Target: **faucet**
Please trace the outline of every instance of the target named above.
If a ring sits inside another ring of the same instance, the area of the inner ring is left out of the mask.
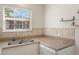
[[[15,41],[17,39],[13,38],[12,37],[12,41]]]

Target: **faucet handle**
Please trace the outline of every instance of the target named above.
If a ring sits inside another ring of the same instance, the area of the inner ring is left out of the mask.
[[[8,41],[8,45],[11,45],[10,41],[9,43]]]

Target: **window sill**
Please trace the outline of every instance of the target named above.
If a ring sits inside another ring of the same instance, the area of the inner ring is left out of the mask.
[[[21,30],[23,29],[19,30],[21,29],[18,29],[14,30],[4,30],[1,32],[19,32],[28,31],[32,31],[32,29],[25,29]]]

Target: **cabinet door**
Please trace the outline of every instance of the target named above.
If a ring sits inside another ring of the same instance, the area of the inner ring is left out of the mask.
[[[76,47],[74,45],[69,47],[68,47],[58,51],[57,52],[58,55],[74,55],[75,51],[74,48]]]
[[[75,30],[75,54],[79,55],[79,27],[76,27]]]
[[[42,55],[55,55],[56,52],[52,49],[49,48],[45,46],[40,44],[39,50],[39,54]]]
[[[25,45],[21,45],[19,46],[6,48],[2,49],[2,55],[37,55],[38,53],[38,43],[34,43],[34,44]]]

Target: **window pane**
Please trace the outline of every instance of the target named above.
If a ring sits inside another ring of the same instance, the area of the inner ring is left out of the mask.
[[[15,21],[15,29],[22,29],[22,21]]]
[[[25,21],[23,21],[23,29],[28,29],[29,27],[29,22]]]
[[[14,29],[14,21],[12,20],[6,20],[6,29]]]
[[[24,18],[29,18],[30,16],[30,10],[28,9],[15,9],[9,8],[5,8],[5,16],[8,17],[13,17],[17,18],[15,17]]]

